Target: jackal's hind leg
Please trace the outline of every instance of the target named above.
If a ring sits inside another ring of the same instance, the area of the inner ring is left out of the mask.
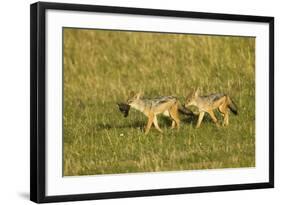
[[[172,125],[171,127],[172,129],[176,127],[174,126],[176,126],[178,130],[180,126],[180,120],[178,114],[178,110],[176,109],[178,109],[176,106],[170,110],[170,116],[172,119]]]
[[[177,128],[178,130],[180,126],[180,120],[177,115],[178,114],[172,113],[170,113],[172,120],[172,128],[173,130],[176,126]]]
[[[172,129],[176,128],[175,127],[175,123],[176,124],[174,120],[172,120],[171,130]]]
[[[155,114],[153,121],[153,123],[155,127],[159,132],[163,133],[163,132],[160,128],[158,124],[157,118]]]
[[[223,126],[227,126],[229,123],[229,118],[228,107],[227,109],[226,104],[224,104],[220,106],[219,109],[219,110],[222,115],[224,119],[223,124]]]
[[[176,121],[172,119],[172,122],[171,129],[174,129],[176,126],[178,130],[179,129],[179,125],[180,121],[178,121],[180,120]]]
[[[197,123],[196,128],[199,128],[203,119],[205,112],[200,112],[199,115]]]
[[[227,110],[226,113],[224,115],[224,119],[223,126],[227,126],[229,123],[229,114]]]

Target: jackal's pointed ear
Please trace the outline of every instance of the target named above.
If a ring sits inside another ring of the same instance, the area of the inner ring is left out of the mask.
[[[199,89],[198,86],[194,93],[194,96],[197,97],[198,97],[199,93]]]
[[[187,100],[191,98],[193,96],[194,92],[193,91],[189,91],[188,93],[187,91],[186,100]]]
[[[135,96],[135,92],[134,91],[130,91],[129,93],[129,97],[134,97]]]
[[[139,92],[135,95],[136,99],[139,99],[141,97],[142,93],[140,92]]]

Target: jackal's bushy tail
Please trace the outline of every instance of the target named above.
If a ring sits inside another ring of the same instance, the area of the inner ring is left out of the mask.
[[[227,96],[228,100],[228,106],[231,111],[236,115],[238,115],[238,109],[236,105],[233,100],[231,100],[229,96]]]

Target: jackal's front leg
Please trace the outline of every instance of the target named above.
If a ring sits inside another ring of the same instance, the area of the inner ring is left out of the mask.
[[[153,121],[153,123],[155,127],[159,132],[163,133],[163,132],[160,128],[158,124],[157,118],[155,114]]]
[[[205,112],[200,112],[199,115],[197,123],[196,128],[199,128],[203,119]]]
[[[148,134],[149,131],[153,122],[154,116],[154,114],[149,114],[148,117],[148,122],[146,126],[145,133],[146,134]]]
[[[211,118],[216,125],[217,127],[221,127],[220,126],[216,117],[215,116],[214,112],[211,110],[212,111],[208,111],[208,112],[211,117]]]

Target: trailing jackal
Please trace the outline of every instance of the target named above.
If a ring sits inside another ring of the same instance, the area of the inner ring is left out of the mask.
[[[157,116],[158,114],[162,114],[166,116],[169,116],[172,120],[172,128],[177,127],[177,129],[179,129],[180,123],[178,112],[179,103],[176,97],[172,96],[162,96],[154,98],[149,99],[147,98],[142,98],[140,93],[137,94],[131,93],[131,97],[127,100],[127,104],[131,106],[133,108],[140,111],[141,112],[148,117],[148,121],[145,130],[145,134],[147,134],[151,128],[152,122],[158,131],[162,133],[162,131],[158,125]]]
[[[238,113],[237,107],[235,104],[230,98],[228,95],[219,93],[207,95],[208,96],[199,96],[198,92],[198,88],[195,92],[193,92],[187,96],[184,107],[187,108],[187,107],[192,105],[198,108],[199,112],[199,115],[197,123],[196,128],[200,127],[200,125],[204,116],[205,112],[207,112],[216,125],[219,126],[218,121],[215,116],[214,111],[216,109],[220,110],[219,111],[222,115],[224,117],[223,126],[227,126],[229,123],[229,113],[228,109],[230,109],[236,116]]]

